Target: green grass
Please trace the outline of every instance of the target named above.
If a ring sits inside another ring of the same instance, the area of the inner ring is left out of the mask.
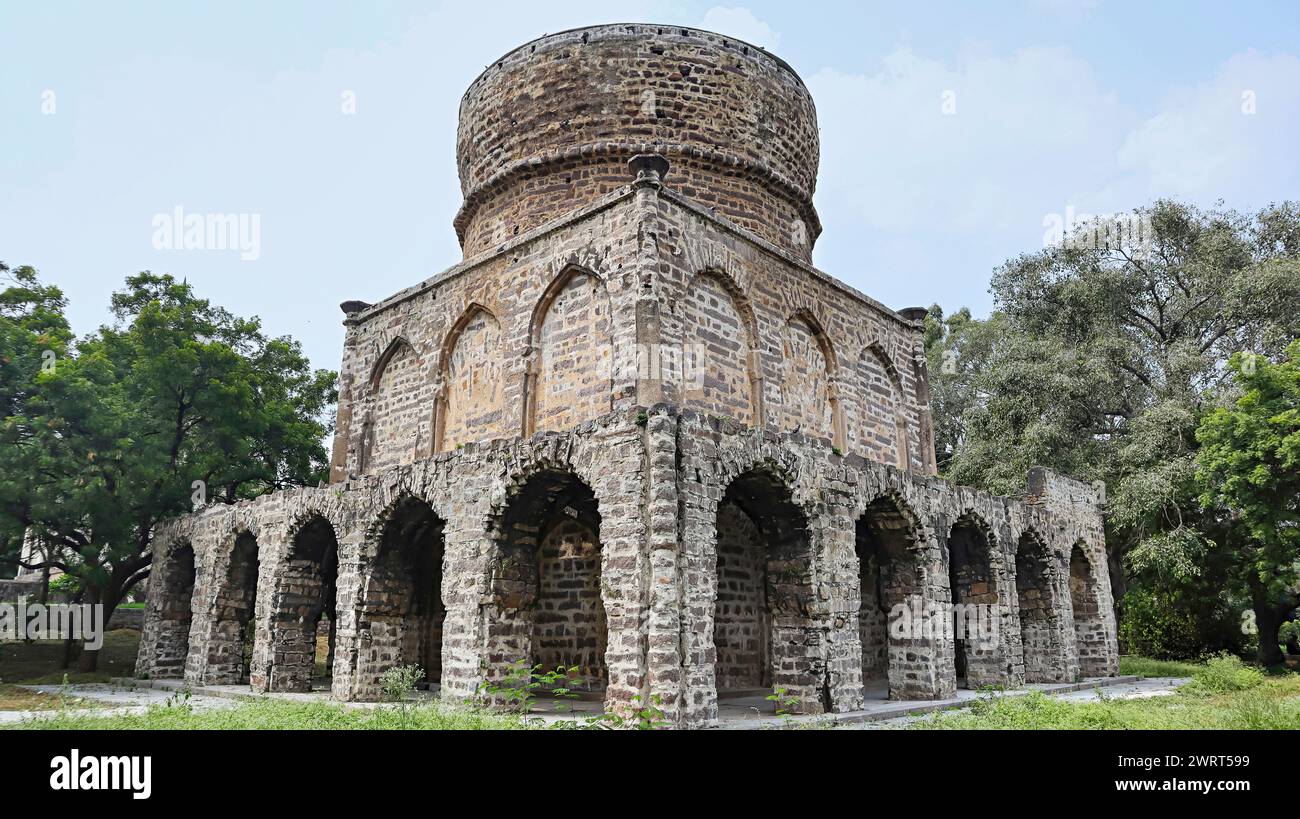
[[[1172,695],[1130,700],[1105,699],[1095,702],[1071,702],[1038,692],[1023,695],[980,698],[969,710],[937,714],[908,726],[917,729],[1095,729],[1116,730],[1165,729],[1300,730],[1300,674],[1267,675],[1233,657],[1222,656],[1200,665],[1188,664],[1194,679]]]
[[[97,671],[85,673],[77,671],[77,658],[75,649],[71,666],[67,669],[61,668],[64,649],[63,640],[51,640],[0,644],[0,683],[15,684],[61,684],[66,672],[69,683],[107,682],[113,677],[132,677],[140,635],[139,631],[131,629],[120,629],[107,632],[101,649]]]
[[[103,716],[66,710],[44,715],[7,727],[12,729],[73,730],[495,730],[519,729],[524,727],[519,717],[470,709],[458,709],[436,704],[402,707],[393,705],[370,708],[347,707],[336,703],[271,700],[249,700],[230,707],[198,711],[176,699],[174,704],[152,706],[143,714]]]
[[[1120,675],[1147,677],[1193,677],[1203,664],[1189,661],[1172,661],[1156,660],[1135,656],[1121,656],[1119,670]]]

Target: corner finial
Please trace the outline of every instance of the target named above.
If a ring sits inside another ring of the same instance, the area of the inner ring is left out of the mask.
[[[659,154],[650,153],[634,155],[628,162],[629,169],[634,177],[634,185],[646,184],[660,187],[667,175],[669,167],[669,162],[665,157]]]

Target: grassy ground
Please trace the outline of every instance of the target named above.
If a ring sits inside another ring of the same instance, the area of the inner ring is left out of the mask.
[[[1157,677],[1193,677],[1204,664],[1187,661],[1174,661],[1154,660],[1142,657],[1130,656],[1122,656],[1120,660],[1119,673],[1124,676]]]
[[[55,709],[67,704],[83,707],[89,704],[75,698],[62,698],[58,696],[29,690],[14,685],[0,684],[0,711],[9,710],[36,710]]]
[[[282,730],[508,730],[524,727],[520,718],[475,710],[450,708],[439,705],[428,705],[401,707],[394,705],[371,708],[350,708],[338,704],[319,702],[305,703],[276,700],[249,700],[232,707],[201,711],[192,709],[178,699],[175,704],[151,706],[145,713],[137,715],[105,716],[64,711],[11,726],[24,729],[129,730],[235,730],[239,729]]]
[[[1130,700],[1105,699],[1095,702],[1066,701],[1037,693],[1020,696],[983,698],[967,711],[936,714],[909,727],[924,729],[1195,729],[1300,730],[1300,674],[1288,673],[1269,675],[1234,658],[1214,658],[1206,664],[1165,664],[1148,661],[1147,669],[1176,670],[1175,676],[1193,676],[1193,680],[1172,695]],[[1151,672],[1147,676],[1167,676],[1171,674]],[[1141,667],[1130,663],[1129,669]]]
[[[12,642],[0,643],[0,684],[45,685],[59,685],[67,674],[69,682],[107,682],[114,677],[129,677],[135,672],[135,650],[140,644],[139,630],[123,628],[104,634],[104,647],[99,652],[99,670],[85,673],[77,671],[77,655],[73,655],[72,668],[61,668],[64,658],[64,640],[40,640],[32,642]]]
[[[57,640],[0,644],[0,684],[61,684],[66,672],[69,683],[106,682],[115,677],[130,677],[133,673],[140,632],[131,628],[106,632],[97,671],[88,673],[77,672],[75,653],[70,668],[61,669],[64,647],[63,641]]]

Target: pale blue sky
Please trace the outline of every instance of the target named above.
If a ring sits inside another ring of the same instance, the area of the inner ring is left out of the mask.
[[[450,223],[460,201],[453,157],[457,103],[480,69],[513,46],[547,32],[606,22],[650,21],[706,27],[756,42],[786,59],[808,83],[819,110],[823,152],[816,202],[825,227],[813,257],[819,267],[895,307],[940,303],[988,312],[988,274],[1007,257],[1042,246],[1047,214],[1120,212],[1167,194],[1206,206],[1219,199],[1246,211],[1300,193],[1300,3],[1178,3],[1048,0],[1002,3],[637,2],[524,3],[404,2],[38,3],[1,1],[0,21],[0,261],[35,266],[70,295],[73,326],[81,334],[106,320],[108,295],[130,274],[146,268],[186,277],[206,296],[242,315],[261,315],[269,332],[299,337],[316,366],[337,368],[342,336],[338,303],[350,297],[373,301],[453,265],[461,256]],[[260,256],[243,262],[238,252],[155,250],[153,218],[178,206],[190,213],[260,213]],[[355,93],[356,115],[340,110],[343,91]],[[956,113],[941,113],[944,92],[953,91]]]

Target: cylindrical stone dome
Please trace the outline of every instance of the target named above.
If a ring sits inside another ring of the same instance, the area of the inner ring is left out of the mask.
[[[814,103],[802,80],[786,63],[763,50],[734,38],[695,29],[645,24],[622,24],[582,28],[543,37],[513,50],[489,66],[471,85],[460,102],[457,160],[464,202],[454,224],[467,257],[493,248],[513,237],[579,208],[630,182],[627,160],[639,153],[662,153],[670,164],[665,186],[806,260],[821,227],[812,204],[819,159],[819,140]]]

